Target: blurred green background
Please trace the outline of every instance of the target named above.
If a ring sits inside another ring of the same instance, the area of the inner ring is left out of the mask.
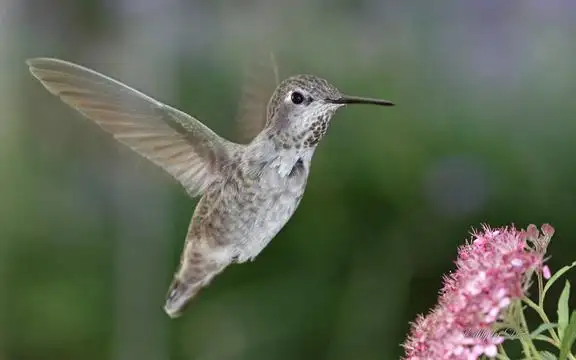
[[[425,0],[263,0],[239,1],[140,0],[0,0],[0,360],[32,360],[291,359],[397,359],[411,320],[434,305],[442,274],[452,269],[457,247],[465,241],[473,227],[551,223],[557,231],[550,248],[550,267],[555,270],[576,258],[576,206],[576,3],[571,0],[498,0],[433,2]],[[231,140],[236,135],[234,122],[246,59],[260,51],[275,51],[283,77],[297,73],[312,73],[327,78],[346,93],[390,99],[398,104],[395,108],[350,107],[339,112],[315,155],[307,192],[295,216],[253,263],[231,266],[200,294],[182,318],[172,321],[161,310],[195,204],[169,176],[123,146],[55,98],[28,74],[25,58],[48,55],[79,63],[114,77],[158,99],[194,115]]]

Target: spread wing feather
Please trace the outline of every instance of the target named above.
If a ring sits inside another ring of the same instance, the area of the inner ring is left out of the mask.
[[[150,97],[111,78],[76,64],[56,59],[44,58],[37,58],[26,61],[31,72],[49,91],[93,121],[119,141],[165,170],[183,185],[191,196],[200,195],[210,183],[220,176],[223,166],[230,160],[230,152],[241,145],[223,139],[195,118]]]

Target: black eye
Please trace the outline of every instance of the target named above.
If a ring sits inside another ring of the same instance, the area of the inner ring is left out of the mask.
[[[291,101],[295,104],[300,104],[304,102],[304,96],[299,92],[296,91],[291,94]]]

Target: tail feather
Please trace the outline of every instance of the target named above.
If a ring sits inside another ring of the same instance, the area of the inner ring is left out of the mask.
[[[209,284],[213,277],[222,272],[229,263],[213,262],[209,262],[203,259],[205,261],[192,261],[181,268],[175,276],[169,288],[164,306],[164,310],[172,319],[180,316],[190,302],[198,293],[201,289]]]
[[[169,288],[164,307],[165,312],[172,318],[176,318],[180,316],[195,295],[199,292],[202,287],[199,283],[191,284],[183,282],[177,278],[174,278]]]

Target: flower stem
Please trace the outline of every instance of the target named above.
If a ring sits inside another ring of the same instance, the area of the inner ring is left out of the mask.
[[[525,303],[535,311],[536,311],[541,318],[544,322],[544,323],[549,324],[551,323],[549,319],[541,306],[539,306],[527,297],[524,297],[523,300]],[[555,329],[549,329],[548,331],[555,342],[555,346],[559,347],[560,343],[559,337],[558,336],[554,330]]]
[[[498,359],[503,360],[510,360],[510,359],[501,343],[500,345],[498,345],[499,352]]]
[[[538,304],[540,308],[543,308],[544,297],[543,296],[543,283],[542,274],[541,272],[537,272],[538,292]]]
[[[531,359],[530,352],[534,355],[534,359],[540,358],[539,353],[529,335],[530,334],[526,319],[524,313],[521,301],[516,301],[516,305],[519,309],[519,316],[521,324],[521,328],[523,335],[521,339],[521,343],[522,343],[524,348],[525,342],[527,348],[529,352],[525,353],[528,358]]]

